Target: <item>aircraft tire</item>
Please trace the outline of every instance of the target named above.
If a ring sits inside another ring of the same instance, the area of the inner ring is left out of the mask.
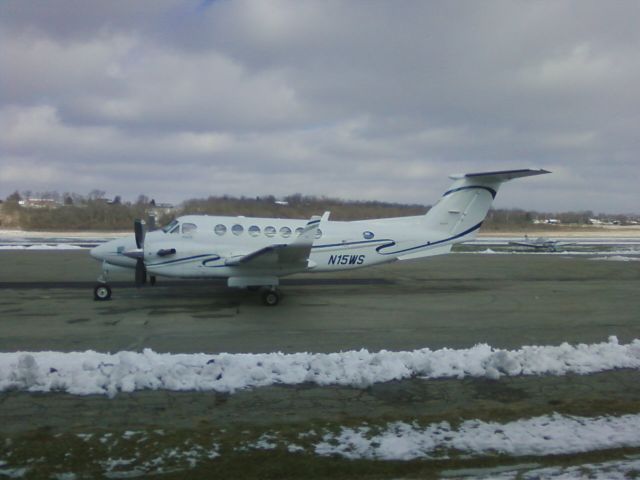
[[[262,294],[262,298],[264,305],[269,306],[276,306],[279,302],[281,297],[278,291],[274,289],[265,289]]]
[[[103,301],[110,300],[112,292],[110,287],[106,284],[98,284],[94,289],[94,301]]]
[[[155,275],[151,275],[149,278],[150,284],[152,286],[154,286],[156,283],[156,277]]]

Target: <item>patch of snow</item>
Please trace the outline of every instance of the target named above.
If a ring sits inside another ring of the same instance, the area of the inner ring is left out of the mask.
[[[75,473],[69,472],[65,473],[56,473],[52,474],[52,478],[55,480],[76,480],[77,477]]]
[[[351,459],[410,460],[421,458],[450,458],[452,454],[478,456],[494,455],[525,456],[540,456],[570,454],[599,450],[640,446],[640,415],[609,416],[593,418],[569,416],[555,414],[503,423],[468,420],[455,427],[446,422],[435,423],[422,427],[414,423],[392,422],[383,431],[373,432],[369,427],[351,428],[343,427],[338,434],[326,434],[321,441],[315,445],[315,452],[320,455],[336,455]]]
[[[579,480],[587,478],[593,480],[625,480],[634,477],[640,469],[640,460],[634,460],[617,460],[594,464],[586,464],[568,467],[553,467],[529,469],[525,471],[515,468],[510,468],[506,471],[500,472],[492,471],[484,474],[455,476],[455,470],[442,477],[453,479],[476,480]]]
[[[0,470],[0,476],[7,478],[24,478],[29,469],[27,467],[11,468],[6,468],[2,467]]]
[[[4,245],[0,246],[0,250],[79,250],[86,249],[86,247],[81,247],[81,246],[59,243],[61,244],[43,244],[21,245]]]
[[[75,473],[71,472],[68,472],[64,473],[56,473],[52,474],[51,478],[55,480],[76,480],[76,478],[78,478]]]
[[[287,447],[287,451],[291,453],[305,452],[305,448],[299,445],[295,444],[288,444]]]
[[[501,376],[587,374],[619,368],[640,368],[640,339],[625,345],[619,343],[616,337],[610,337],[605,343],[571,345],[566,342],[558,346],[525,346],[515,350],[497,349],[483,343],[467,349],[422,349],[411,351],[388,351],[370,352],[366,349],[326,354],[322,353],[204,354],[163,354],[147,349],[140,353],[127,351],[109,354],[92,351],[78,352],[22,352],[0,353],[0,391],[23,390],[34,392],[60,391],[79,395],[102,394],[113,396],[120,392],[133,392],[137,390],[212,391],[232,393],[239,389],[279,384],[294,385],[305,383],[362,387],[378,383],[415,377],[427,379],[478,377],[497,379]]]
[[[640,261],[640,257],[633,257],[618,255],[611,255],[613,256],[598,257],[592,258],[589,260],[606,261],[614,261],[623,262],[636,261]]]

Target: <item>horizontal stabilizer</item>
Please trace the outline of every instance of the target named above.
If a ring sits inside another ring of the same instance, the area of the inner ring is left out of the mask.
[[[492,183],[497,182],[503,182],[517,178],[532,176],[550,173],[549,171],[542,169],[518,169],[516,170],[496,171],[450,175],[450,178],[456,180],[465,179],[476,179]]]

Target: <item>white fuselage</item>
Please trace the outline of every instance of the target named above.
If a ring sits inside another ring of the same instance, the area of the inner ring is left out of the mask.
[[[308,220],[191,215],[178,218],[173,228],[149,232],[146,236],[144,246],[144,257],[146,269],[151,275],[172,277],[191,278],[250,276],[266,274],[278,277],[306,271],[321,272],[340,271],[391,262],[403,257],[409,258],[434,255],[449,252],[451,244],[461,242],[463,238],[447,239],[441,235],[429,235],[423,226],[424,216],[346,222],[336,221],[322,221],[305,266],[293,268],[274,265],[228,266],[228,260],[275,244],[290,244],[297,236],[296,229],[304,228]],[[122,254],[136,248],[134,236],[109,241],[93,249],[92,256],[113,265],[134,268],[136,261]],[[157,251],[175,249],[175,255],[158,256]]]

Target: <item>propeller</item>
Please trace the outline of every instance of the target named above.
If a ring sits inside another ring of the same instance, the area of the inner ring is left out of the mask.
[[[147,271],[144,262],[144,243],[146,232],[146,226],[144,221],[137,218],[134,222],[134,227],[135,239],[137,248],[141,251],[140,255],[136,257],[135,279],[135,283],[138,287],[145,284],[147,279]]]
[[[142,249],[144,246],[144,241],[146,233],[145,223],[144,220],[136,219],[134,222],[134,228],[136,245],[138,249]]]

